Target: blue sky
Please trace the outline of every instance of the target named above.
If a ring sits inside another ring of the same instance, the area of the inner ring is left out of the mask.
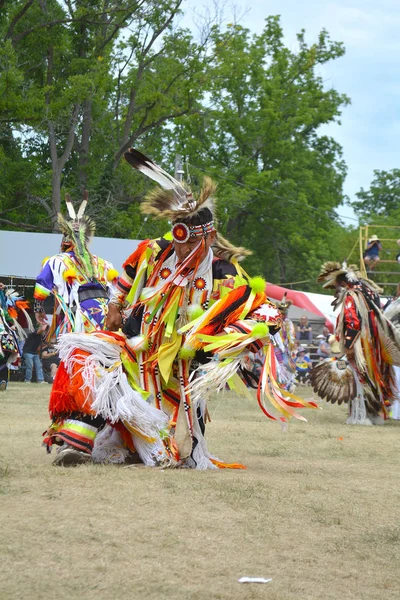
[[[331,2],[322,0],[252,0],[251,2],[237,1],[235,10],[231,5],[225,4],[226,23],[231,21],[233,12],[239,15],[239,23],[258,34],[262,30],[265,18],[270,15],[280,15],[286,43],[294,51],[297,46],[296,33],[305,28],[307,43],[313,43],[322,27],[328,30],[332,40],[344,42],[346,50],[345,56],[326,65],[321,73],[327,87],[333,87],[351,98],[352,104],[343,110],[341,125],[329,125],[323,132],[332,136],[341,144],[348,169],[344,190],[351,200],[356,199],[355,194],[361,187],[368,188],[372,180],[374,169],[389,170],[400,166],[400,147],[398,139],[400,134],[400,72],[399,68],[400,40],[400,0],[357,0],[336,0]],[[212,1],[187,0],[185,10],[187,14],[185,21],[193,12],[193,7],[212,6]],[[347,207],[340,207],[339,213],[354,218],[354,212]],[[356,222],[345,219],[345,223],[350,225]]]

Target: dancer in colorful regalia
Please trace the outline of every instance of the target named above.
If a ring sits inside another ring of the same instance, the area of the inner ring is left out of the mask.
[[[395,296],[389,300],[384,309],[384,314],[393,324],[400,336],[400,283],[397,287]],[[400,366],[393,366],[394,372],[393,391],[394,399],[391,406],[390,413],[390,417],[395,420],[400,420]]]
[[[70,220],[65,219],[60,213],[58,217],[59,226],[63,236],[61,247],[61,252],[45,260],[43,267],[37,278],[34,292],[35,306],[35,315],[38,322],[42,324],[48,324],[44,308],[44,302],[52,293],[55,300],[54,306],[53,321],[48,333],[48,339],[57,337],[61,334],[69,332],[89,332],[103,328],[106,316],[109,299],[113,292],[118,273],[111,263],[90,253],[88,246],[95,229],[95,223],[84,214],[87,203],[87,191],[77,213],[68,194],[65,198]]]
[[[22,313],[25,319],[28,331],[33,331],[33,325],[28,313],[29,303],[14,290],[6,287],[3,283],[0,283],[0,391],[4,391],[7,387],[8,377],[8,371],[11,365],[21,358],[20,347],[20,343],[26,338],[27,334],[18,321],[18,316]]]
[[[285,389],[293,392],[296,380],[296,367],[294,359],[296,336],[295,328],[293,323],[288,317],[288,312],[292,302],[285,294],[280,303],[276,304],[280,314],[282,323],[279,332],[274,336],[275,352],[276,358],[278,362],[278,380],[280,385]]]
[[[393,399],[394,365],[400,365],[400,333],[393,324],[381,311],[377,285],[371,281],[363,278],[355,265],[348,266],[333,262],[328,262],[323,265],[318,279],[325,289],[336,289],[335,307],[342,306],[336,328],[336,336],[341,346],[341,358],[327,359],[311,371],[310,380],[314,390],[321,397],[332,403],[349,403],[349,411],[348,424],[361,425],[380,424],[387,416],[387,409]]]
[[[242,248],[235,248],[217,233],[213,205],[214,183],[206,177],[198,198],[142,154],[132,149],[124,156],[132,166],[163,186],[154,190],[142,205],[142,211],[155,217],[172,221],[172,235],[155,241],[145,240],[123,264],[124,270],[117,285],[118,291],[110,302],[107,326],[112,331],[96,332],[90,335],[70,334],[61,337],[59,345],[61,361],[50,400],[50,413],[54,422],[46,443],[66,442],[57,455],[55,464],[72,465],[92,459],[96,462],[123,462],[129,453],[139,458],[145,465],[211,469],[242,466],[223,463],[209,453],[204,436],[208,414],[207,398],[228,385],[237,392],[249,393],[240,376],[245,377],[244,360],[248,353],[255,353],[264,347],[265,359],[257,394],[262,411],[271,418],[286,420],[296,415],[295,408],[312,405],[282,391],[276,381],[276,363],[269,336],[280,327],[279,312],[265,297],[265,281],[260,278],[249,279],[237,262],[248,253]],[[85,425],[90,414],[108,423],[97,436],[92,422],[88,429]],[[269,399],[279,415],[275,417],[265,405],[265,397]],[[122,314],[129,315],[121,332]]]

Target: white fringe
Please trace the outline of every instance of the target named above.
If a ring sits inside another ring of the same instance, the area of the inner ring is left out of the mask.
[[[201,431],[197,416],[197,409],[199,406],[204,420],[204,418],[206,407],[206,401],[203,399],[193,406],[193,437],[197,439],[197,444],[190,457],[187,458],[185,462],[186,466],[198,470],[205,470],[210,469],[215,470],[219,468],[211,462],[205,439]]]
[[[96,437],[92,454],[92,459],[94,463],[111,464],[120,464],[124,463],[129,453],[128,449],[123,446],[119,432],[109,425],[106,425],[103,430],[98,433]]]
[[[120,420],[129,422],[141,433],[145,436],[158,438],[160,431],[168,425],[168,416],[144,400],[139,392],[132,389],[124,372],[120,360],[120,349],[118,345],[91,334],[72,333],[61,336],[58,345],[60,357],[66,366],[67,370],[71,375],[74,363],[79,365],[84,383],[84,389],[92,399],[91,408],[97,414],[113,423]],[[88,357],[81,359],[71,356],[73,351],[77,348],[91,353]]]
[[[213,393],[217,393],[224,389],[227,382],[237,371],[244,357],[241,355],[222,367],[221,362],[212,360],[208,364],[202,365],[191,374],[190,378],[190,382],[187,390],[190,394],[194,405],[198,405],[202,398],[207,398]]]
[[[355,425],[372,425],[372,421],[368,418],[365,404],[363,390],[362,385],[358,377],[356,370],[352,368],[355,377],[357,394],[355,398],[350,401],[350,413],[348,419],[346,420],[346,424]]]

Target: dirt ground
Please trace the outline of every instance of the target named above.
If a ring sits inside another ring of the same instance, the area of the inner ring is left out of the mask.
[[[73,469],[54,467],[41,444],[41,434],[48,422],[46,410],[50,386],[12,384],[0,397],[0,505],[2,524],[0,531],[0,600],[74,599],[217,600],[239,599],[298,600],[396,600],[400,598],[399,560],[400,532],[399,517],[399,457],[400,423],[390,422],[381,427],[345,427],[346,409],[322,403],[323,411],[306,411],[309,423],[293,422],[286,433],[262,415],[256,403],[229,394],[215,399],[210,406],[212,422],[208,427],[207,437],[210,450],[224,461],[245,463],[247,471],[221,471],[161,470],[115,466],[84,465]],[[238,579],[243,576],[273,578],[268,584],[239,584]],[[305,397],[312,397],[308,388],[303,388]]]

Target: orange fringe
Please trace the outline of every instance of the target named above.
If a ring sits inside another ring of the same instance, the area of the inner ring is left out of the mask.
[[[210,457],[211,462],[216,466],[221,469],[237,469],[246,470],[247,468],[246,466],[239,463],[225,463],[221,461],[211,458]]]
[[[69,392],[74,400],[75,410],[87,414],[96,414],[91,408],[91,398],[89,390],[84,389],[84,383],[82,375],[80,371],[82,369],[82,365],[74,362],[72,368],[72,373],[69,384]],[[70,358],[72,359],[76,357],[87,358],[91,353],[81,350],[75,350]]]
[[[75,363],[72,369],[72,376],[69,375],[63,362],[61,362],[57,371],[52,388],[49,404],[49,411],[50,417],[60,418],[73,412],[80,412],[86,414],[96,414],[91,409],[90,398],[88,392],[83,390],[83,381],[81,373],[78,373],[82,366]],[[71,358],[78,356],[87,357],[90,353],[79,350],[75,350]]]
[[[122,266],[125,270],[126,266],[130,265],[134,267],[137,263],[141,255],[150,242],[150,239],[147,239],[141,242],[140,242],[138,246],[134,252],[126,259]]]
[[[49,413],[51,418],[59,418],[73,412],[75,406],[73,397],[69,394],[69,376],[66,370],[63,362],[61,362],[57,371],[53,384],[49,402]]]

